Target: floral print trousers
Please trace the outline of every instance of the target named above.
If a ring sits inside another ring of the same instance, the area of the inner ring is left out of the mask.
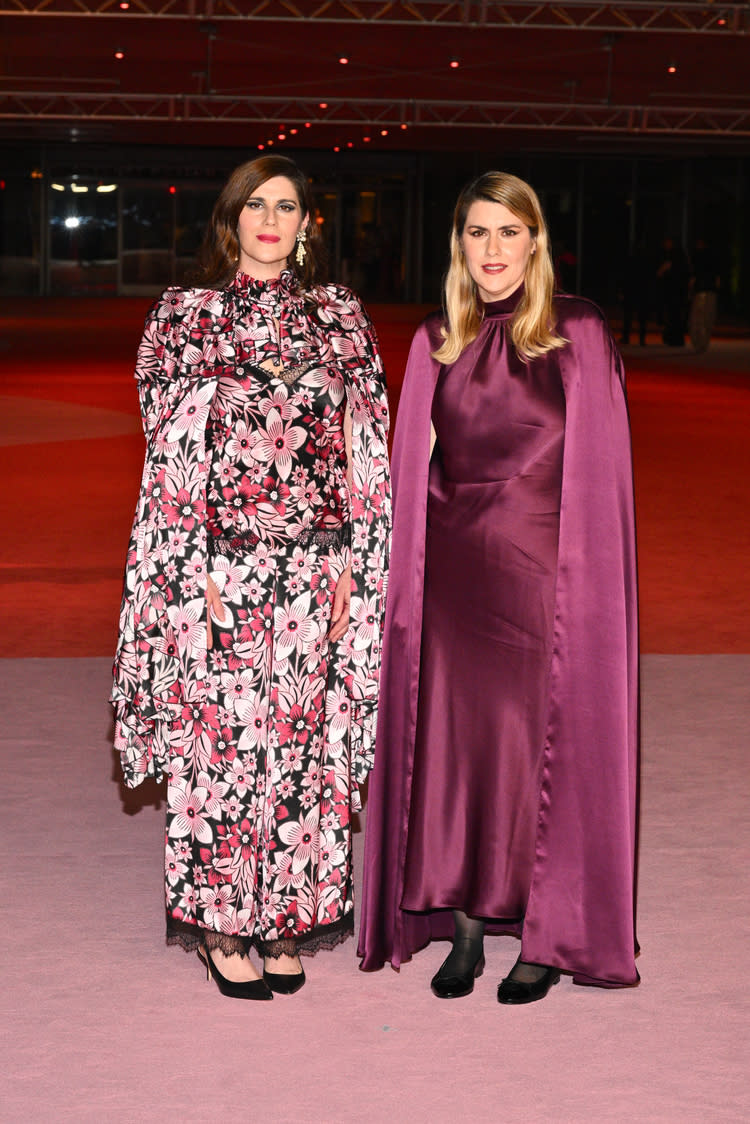
[[[229,953],[257,948],[266,956],[333,945],[353,928],[348,700],[341,690],[329,689],[329,662],[347,639],[329,649],[327,637],[336,583],[349,561],[349,547],[311,543],[255,544],[242,554],[220,553],[211,560],[210,571],[226,609],[224,623],[213,622],[213,642],[208,654],[208,698],[186,704],[172,731],[166,830],[166,899],[169,940],[192,949],[203,943]]]

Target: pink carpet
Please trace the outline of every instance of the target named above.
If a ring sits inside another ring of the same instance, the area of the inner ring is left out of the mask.
[[[106,700],[123,555],[142,455],[131,370],[144,301],[23,301],[0,312],[4,372],[0,389],[1,526],[0,735],[3,809],[0,1107],[0,1124],[127,1124],[228,1119],[234,1124],[452,1124],[468,1121],[750,1121],[747,1061],[748,836],[747,763],[750,710],[750,533],[747,447],[750,395],[748,340],[718,340],[702,358],[654,346],[628,349],[638,502],[645,652],[644,669],[643,803],[639,901],[642,985],[625,993],[575,987],[565,978],[543,1003],[514,1010],[497,1006],[494,987],[518,954],[511,938],[487,940],[487,971],[468,999],[441,1003],[429,993],[429,979],[446,953],[440,944],[425,950],[400,972],[359,973],[352,941],[306,962],[309,983],[298,995],[259,1005],[227,1000],[206,982],[196,958],[164,946],[162,908],[163,796],[155,786],[130,793],[120,787]],[[420,310],[373,310],[384,340],[396,401],[401,361]]]
[[[164,946],[160,907],[162,812],[156,791],[123,794],[109,747],[108,661],[101,659],[0,661],[4,816],[2,1002],[1,1120],[12,1124],[223,1120],[285,1124],[424,1124],[487,1120],[560,1121],[746,1121],[750,1116],[747,1082],[747,862],[750,828],[747,812],[747,721],[750,710],[750,656],[652,656],[644,659],[644,759],[640,905],[641,987],[622,992],[576,987],[565,977],[543,1003],[513,1010],[495,1003],[495,984],[515,960],[516,946],[510,937],[487,940],[487,969],[472,996],[456,1002],[435,1000],[427,986],[446,949],[434,944],[401,970],[364,975],[357,969],[352,942],[305,962],[310,982],[298,995],[259,1005],[227,1000],[205,981],[196,957]]]

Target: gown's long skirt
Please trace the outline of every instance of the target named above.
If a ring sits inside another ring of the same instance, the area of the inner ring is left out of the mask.
[[[348,560],[348,548],[292,543],[271,548],[260,545],[244,553],[222,555],[213,560],[211,572],[229,616],[226,625],[214,626],[214,646],[209,653],[210,689],[207,704],[185,709],[169,777],[166,840],[166,897],[169,937],[189,948],[203,942],[231,953],[255,945],[265,952],[307,950],[333,943],[352,928],[353,911],[350,836],[351,818],[347,723],[337,721],[337,698],[329,686],[329,650],[327,635],[336,583]]]
[[[488,919],[518,920],[524,915],[534,855],[556,572],[565,401],[555,364],[517,365],[510,370],[491,339],[486,364],[455,364],[441,374],[432,410],[438,441],[432,460],[429,487],[421,670],[415,755],[402,908],[417,911],[454,908]]]

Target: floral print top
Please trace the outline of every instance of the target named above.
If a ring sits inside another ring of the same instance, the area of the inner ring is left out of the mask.
[[[343,425],[346,405],[343,371],[334,366],[317,364],[306,339],[294,339],[280,314],[281,308],[266,298],[276,292],[285,293],[283,282],[279,289],[264,287],[262,300],[248,310],[244,298],[240,302],[241,314],[235,325],[238,367],[220,380],[208,419],[207,443],[212,452],[209,476],[207,517],[208,549],[212,554],[212,539],[258,541],[274,545],[314,530],[331,531],[348,527],[351,512],[346,478],[347,460]],[[233,288],[243,297],[254,288],[251,278],[239,273]],[[258,331],[258,309],[269,312],[262,324],[263,338]],[[280,352],[288,365],[275,369],[273,363]],[[278,346],[280,329],[284,330],[283,347]]]
[[[382,626],[390,537],[390,500],[387,454],[388,410],[384,377],[372,326],[354,294],[334,284],[301,293],[290,270],[274,281],[261,283],[240,273],[226,291],[168,288],[149,313],[136,369],[148,450],[128,554],[112,698],[116,710],[115,737],[127,785],[136,786],[148,775],[162,777],[169,763],[170,731],[186,706],[205,703],[208,678],[204,594],[210,538],[217,542],[236,527],[275,540],[301,535],[311,528],[349,525],[352,577],[351,623],[333,670],[332,695],[341,699],[338,721],[349,724],[354,778],[364,780],[372,761]],[[272,379],[273,393],[254,401],[235,393],[244,379]],[[348,484],[342,424],[345,404],[351,417],[352,447]],[[242,410],[253,410],[253,433],[242,434]],[[281,357],[278,378],[268,367]]]

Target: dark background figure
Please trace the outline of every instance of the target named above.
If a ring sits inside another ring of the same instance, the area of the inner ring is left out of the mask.
[[[570,293],[577,293],[577,280],[578,260],[577,256],[567,245],[564,241],[557,241],[553,247],[553,261],[555,277],[555,291]]]
[[[634,319],[637,320],[640,345],[645,347],[649,312],[651,304],[653,272],[652,261],[649,256],[645,241],[641,240],[631,250],[626,258],[622,284],[623,316],[621,343],[629,344]]]
[[[663,326],[663,342],[669,346],[684,346],[688,318],[690,283],[690,267],[686,253],[671,237],[666,237],[662,245],[662,258],[656,272],[661,318]]]
[[[709,345],[717,314],[718,296],[720,285],[720,273],[716,256],[713,249],[700,237],[695,244],[692,256],[693,275],[692,284],[692,299],[690,307],[689,333],[691,344],[696,352],[705,352]]]

